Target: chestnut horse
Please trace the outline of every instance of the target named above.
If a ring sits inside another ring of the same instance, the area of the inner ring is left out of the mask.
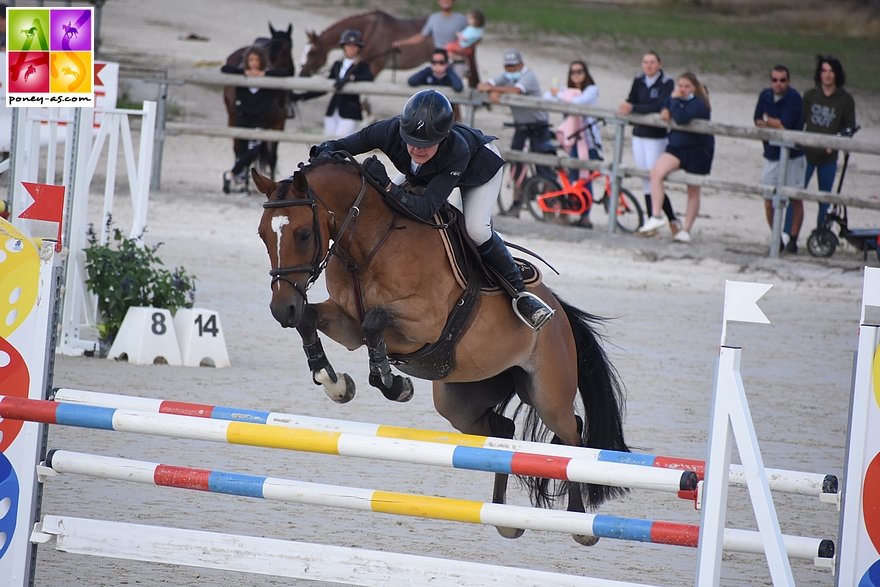
[[[294,65],[292,57],[292,24],[285,30],[276,30],[269,24],[271,38],[258,37],[252,45],[239,48],[227,57],[226,65],[244,68],[244,56],[251,47],[260,47],[266,51],[270,68],[287,69],[290,76],[294,76]],[[288,116],[288,107],[290,103],[290,92],[286,90],[274,90],[273,107],[265,112],[259,128],[279,130],[283,130]],[[258,161],[262,170],[274,179],[277,160],[277,142],[264,141],[260,148]],[[224,102],[228,116],[228,126],[235,126],[234,106],[235,102],[235,86],[225,86],[223,93]],[[234,149],[236,156],[247,150],[247,140],[234,140]]]
[[[299,330],[313,378],[336,403],[351,401],[356,387],[349,374],[336,374],[323,351],[318,330],[352,351],[367,343],[371,384],[391,400],[406,401],[414,395],[411,379],[391,372],[389,359],[412,353],[438,340],[462,292],[449,263],[437,226],[414,221],[392,210],[365,177],[358,162],[324,158],[303,166],[289,178],[276,183],[253,171],[255,186],[268,197],[258,229],[271,261],[271,313],[282,326]],[[523,409],[523,439],[555,443],[627,451],[622,428],[623,391],[617,373],[608,360],[594,326],[600,319],[565,303],[541,282],[528,288],[557,310],[556,316],[536,333],[514,315],[508,295],[480,295],[443,373],[433,381],[434,408],[461,433],[508,438],[514,438],[515,423],[503,413],[517,395],[521,403],[512,415],[515,420]],[[549,506],[567,492],[569,511],[585,512],[585,502],[592,509],[624,491],[620,488],[526,478],[534,505]],[[319,303],[308,302],[307,290],[324,270],[329,299]],[[507,474],[496,474],[492,502],[506,503]],[[503,536],[514,538],[522,534],[522,529],[498,528]],[[395,362],[400,371],[417,377],[406,363]],[[593,544],[592,537],[574,536],[579,543]]]
[[[331,25],[319,35],[312,31],[307,31],[308,44],[304,48],[303,58],[300,67],[300,77],[311,77],[327,62],[328,53],[332,50],[338,48],[340,36],[345,30],[354,29],[360,31],[365,44],[361,52],[361,59],[368,63],[374,77],[384,68],[401,69],[409,69],[421,66],[430,60],[433,43],[428,39],[419,44],[402,47],[399,52],[392,49],[392,42],[404,39],[420,32],[427,18],[398,19],[382,11],[374,11],[348,17]]]

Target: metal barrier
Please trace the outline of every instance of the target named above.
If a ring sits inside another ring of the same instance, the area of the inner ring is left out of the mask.
[[[856,153],[880,155],[880,143],[822,134],[734,125],[697,119],[686,125],[662,121],[658,114],[641,114],[619,115],[615,110],[504,93],[500,98],[500,105],[595,117],[615,126],[615,139],[611,163],[506,150],[501,153],[508,160],[546,165],[605,171],[609,175],[613,192],[619,191],[623,177],[647,178],[650,171],[622,165],[625,126],[633,124],[684,130],[695,133],[768,142],[781,147],[782,157],[787,160],[789,149],[807,147],[824,147]],[[785,187],[784,167],[776,186],[715,179],[678,170],[668,176],[667,181],[676,184],[696,185],[772,199],[775,212],[769,256],[778,257],[782,216],[789,199],[841,204],[853,207],[880,210],[880,201],[848,195]],[[161,144],[165,133],[180,133],[313,144],[325,140],[324,136],[294,132],[222,127],[208,127],[192,124],[166,123],[161,116],[156,122],[163,130],[156,135],[159,156],[154,159],[154,178],[158,177],[157,168],[161,166]],[[251,87],[278,89],[332,92],[334,81],[324,78],[277,77],[273,78],[248,78],[247,83]],[[173,72],[175,80],[150,80],[164,85],[165,91],[160,90],[160,100],[167,97],[167,84],[193,83],[224,85],[240,85],[241,75],[202,71]],[[351,82],[346,86],[353,93],[365,95],[410,97],[413,92],[428,86],[414,88],[406,85],[378,82]],[[430,86],[448,97],[451,102],[466,106],[465,124],[473,125],[476,109],[489,103],[487,94],[471,89],[456,93],[449,88]],[[615,232],[614,217],[609,216],[608,234]],[[158,189],[158,181],[152,188]]]

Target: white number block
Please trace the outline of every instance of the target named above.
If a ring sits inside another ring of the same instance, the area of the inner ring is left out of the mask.
[[[116,360],[124,357],[130,363],[140,365],[167,363],[176,366],[182,366],[181,355],[171,313],[167,310],[148,307],[129,307],[119,331],[111,347],[108,358]]]
[[[196,367],[213,364],[217,369],[231,366],[228,355],[219,315],[216,311],[199,308],[188,309],[182,308],[176,312],[174,319],[174,325],[182,359],[183,365]]]

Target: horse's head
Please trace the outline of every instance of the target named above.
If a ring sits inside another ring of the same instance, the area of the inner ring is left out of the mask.
[[[275,182],[253,170],[252,175],[257,189],[267,196],[258,231],[267,249],[271,262],[272,294],[270,309],[274,318],[284,327],[296,327],[301,319],[304,305],[307,300],[307,289],[320,273],[320,268],[328,243],[327,228],[322,229],[313,192],[309,188],[305,174],[299,170],[291,178]]]
[[[271,38],[268,45],[268,56],[271,67],[288,70],[291,77],[294,73],[294,64],[292,56],[293,43],[292,40],[292,34],[293,28],[291,23],[286,30],[277,30],[269,23]]]
[[[310,77],[316,73],[327,62],[328,48],[322,45],[319,35],[314,31],[306,31],[308,41],[303,50],[301,65],[300,77]]]

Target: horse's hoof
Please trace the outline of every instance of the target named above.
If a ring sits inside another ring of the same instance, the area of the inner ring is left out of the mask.
[[[572,538],[578,543],[585,546],[593,546],[599,541],[599,537],[595,536],[580,535],[576,534],[572,534]]]
[[[337,403],[343,404],[349,402],[354,398],[356,391],[356,386],[352,378],[346,373],[342,373],[340,378],[339,376],[335,382],[325,368],[313,376],[315,380],[322,385],[325,392],[330,399]]]
[[[524,533],[524,529],[513,528],[505,527],[496,527],[499,534],[503,537],[509,539],[516,539],[521,537]]]
[[[391,387],[387,389],[381,386],[380,389],[385,397],[390,400],[403,403],[409,401],[414,395],[414,389],[411,378],[395,375]]]

